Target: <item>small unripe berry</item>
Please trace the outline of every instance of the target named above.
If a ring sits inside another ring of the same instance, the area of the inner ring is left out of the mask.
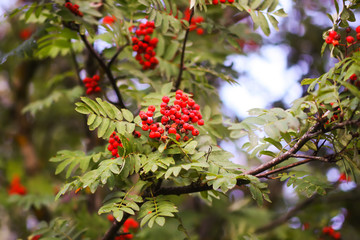
[[[347,33],[350,33],[351,32],[351,28],[349,27],[348,27],[345,29]]]

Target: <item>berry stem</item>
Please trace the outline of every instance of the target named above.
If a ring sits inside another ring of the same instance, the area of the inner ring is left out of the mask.
[[[190,29],[189,27],[186,31],[182,48],[182,51],[180,65],[179,74],[176,82],[174,86],[174,90],[178,89],[180,85],[182,77],[183,69],[184,65],[184,61],[185,53],[186,44],[188,37]],[[191,24],[191,20],[192,20],[194,13],[194,8],[192,8],[191,11],[189,20],[189,24]]]
[[[98,62],[101,68],[103,68],[103,69],[108,77],[109,81],[110,81],[113,88],[118,98],[118,105],[122,108],[126,108],[126,107],[123,102],[122,97],[118,88],[116,84],[116,81],[110,69],[111,68],[108,68],[103,60],[100,56],[94,49],[88,41],[85,35],[84,35],[79,32],[79,34],[86,47],[95,58]]]

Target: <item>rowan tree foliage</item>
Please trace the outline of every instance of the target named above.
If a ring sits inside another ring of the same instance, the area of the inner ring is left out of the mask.
[[[360,43],[360,28],[356,24],[356,12],[360,5],[357,1],[334,1],[330,9],[322,9],[328,16],[329,26],[308,34],[315,40],[317,65],[333,64],[324,73],[320,67],[300,82],[307,91],[288,108],[251,109],[251,116],[239,121],[223,114],[218,89],[221,84],[237,84],[238,73],[224,63],[231,54],[246,54],[246,45],[260,45],[278,27],[280,18],[289,18],[277,0],[237,0],[233,1],[181,0],[116,0],[95,2],[85,1],[46,0],[21,3],[20,7],[5,15],[10,28],[1,43],[1,71],[4,94],[0,97],[3,113],[0,118],[2,126],[0,211],[4,217],[0,234],[9,239],[224,239],[357,239],[360,235],[358,228],[358,210],[350,203],[359,197],[358,187],[343,192],[342,184],[355,181],[359,175],[360,123]],[[247,165],[240,165],[232,161],[234,155],[218,146],[222,140],[235,142],[246,159]],[[331,167],[342,173],[337,181],[329,181],[326,175]],[[291,186],[296,192],[296,198],[291,200],[281,190],[283,185]]]

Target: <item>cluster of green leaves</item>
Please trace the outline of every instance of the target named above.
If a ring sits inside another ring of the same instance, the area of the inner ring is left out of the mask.
[[[307,197],[311,196],[315,193],[322,195],[326,195],[326,188],[330,187],[329,183],[315,176],[309,175],[309,172],[292,171],[288,173],[283,173],[279,174],[280,180],[282,181],[286,181],[287,179],[287,186],[292,186],[300,193],[305,193]]]
[[[274,16],[285,17],[287,16],[283,9],[277,9],[279,2],[278,0],[245,0],[238,3],[234,3],[234,6],[241,11],[247,11],[250,15],[254,23],[254,29],[256,29],[260,26],[261,29],[267,37],[270,33],[270,23],[277,31],[279,23]]]
[[[279,153],[274,151],[274,147],[281,153],[286,151],[288,147],[292,147],[294,144],[293,139],[299,136],[299,130],[301,118],[305,118],[307,116],[295,115],[292,110],[284,110],[280,108],[273,108],[268,110],[262,109],[253,109],[249,111],[250,115],[255,115],[245,119],[240,123],[233,123],[229,128],[231,132],[230,136],[235,139],[247,136],[248,140],[241,146],[250,154],[251,159],[257,156],[266,155],[272,157],[276,157]],[[262,132],[259,131],[263,131],[268,137],[264,137]],[[286,144],[282,142],[284,140]]]

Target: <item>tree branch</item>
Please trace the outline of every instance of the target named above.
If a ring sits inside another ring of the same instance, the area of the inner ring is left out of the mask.
[[[104,71],[106,74],[118,98],[118,105],[122,108],[126,108],[126,106],[124,105],[122,97],[118,88],[116,84],[116,81],[110,69],[111,68],[108,68],[103,60],[100,56],[94,49],[88,41],[85,35],[79,33],[80,36],[86,47],[98,62],[100,66]]]
[[[130,214],[129,214],[125,212],[124,213],[122,220],[119,222],[115,220],[112,225],[109,229],[105,234],[102,240],[113,240],[117,235],[117,233],[126,220],[130,217]]]
[[[182,79],[182,75],[184,66],[184,60],[185,54],[186,44],[188,37],[190,29],[190,26],[186,31],[183,43],[182,50],[181,58],[180,63],[179,74],[176,82],[174,86],[174,88],[175,90],[179,88]],[[191,25],[191,21],[193,17],[194,13],[194,8],[192,8],[189,19],[189,25]]]
[[[282,167],[269,171],[255,175],[258,178],[268,177],[268,175],[269,175],[284,171],[285,170],[298,166],[309,162],[314,161],[314,159],[307,159],[294,163],[290,164],[286,166]]]

